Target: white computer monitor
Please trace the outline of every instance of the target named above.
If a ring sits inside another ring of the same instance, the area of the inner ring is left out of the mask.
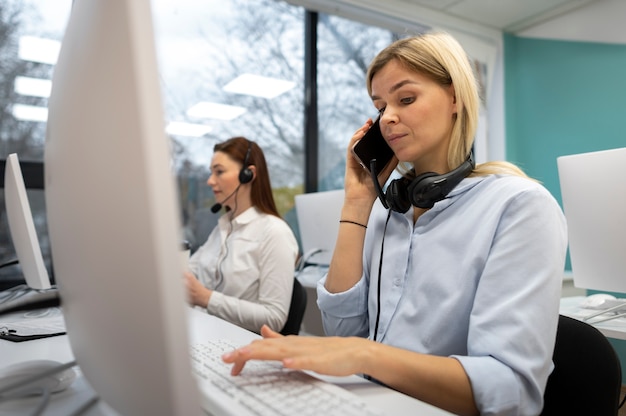
[[[166,137],[149,0],[90,0],[74,2],[52,81],[44,159],[47,217],[56,280],[71,348],[84,376],[104,402],[123,415],[191,415],[201,413],[198,389],[191,371],[186,303],[179,249],[181,234],[174,177],[170,167],[170,144]]]
[[[297,217],[303,254],[307,262],[323,265],[329,265],[334,249],[339,227],[340,214],[344,199],[344,189],[301,194],[295,196],[296,215]]]
[[[557,160],[563,207],[568,226],[569,240],[569,249],[573,278],[575,286],[588,289],[626,293],[626,148],[616,149],[561,156]]]
[[[43,257],[35,227],[23,177],[17,154],[13,153],[8,156],[5,165],[4,183],[6,211],[10,233],[19,264],[21,268],[26,283],[31,289],[44,290],[52,288],[48,272]]]

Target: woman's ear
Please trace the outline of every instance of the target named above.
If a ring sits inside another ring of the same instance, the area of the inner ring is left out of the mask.
[[[249,165],[248,167],[249,169],[252,173],[252,178],[251,183],[256,177],[256,166],[254,165]]]
[[[455,91],[454,84],[451,84],[449,87],[449,94],[451,94],[452,99],[452,103],[454,107],[453,109],[454,111],[452,112],[456,113],[457,111],[456,105],[457,103],[456,95]]]

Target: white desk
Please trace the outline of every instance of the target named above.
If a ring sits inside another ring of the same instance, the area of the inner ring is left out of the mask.
[[[436,416],[451,415],[449,413],[387,388],[375,384],[356,376],[349,377],[322,377],[327,380],[336,383],[360,396],[367,402],[378,408],[385,410],[390,415],[407,415]],[[1,366],[33,359],[51,359],[66,363],[74,359],[67,336],[55,337],[16,343],[0,339],[0,348]],[[190,330],[191,342],[196,343],[212,339],[229,339],[236,343],[247,344],[258,335],[197,310],[190,309]],[[80,375],[72,386],[65,391],[53,394],[45,415],[64,416],[90,398],[94,394],[86,379]],[[40,397],[25,399],[0,401],[0,415],[14,415],[25,414],[39,403]],[[87,416],[116,415],[106,404],[100,402],[86,413]]]
[[[594,319],[599,319],[606,315],[602,315],[592,319],[588,322],[595,327],[607,337],[617,339],[626,340],[626,317],[622,317],[596,324],[592,324]],[[597,311],[590,309],[586,309],[580,308],[580,304],[585,298],[585,296],[574,296],[561,298],[560,305],[560,314],[568,316],[580,320],[586,316],[590,315]]]

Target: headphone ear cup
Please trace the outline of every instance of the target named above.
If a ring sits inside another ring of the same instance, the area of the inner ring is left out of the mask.
[[[247,167],[244,168],[239,171],[239,181],[241,184],[245,184],[251,182],[253,178],[253,173],[251,169]]]
[[[445,196],[441,187],[435,183],[442,177],[434,172],[427,172],[417,176],[408,186],[407,193],[410,203],[416,207],[428,209],[433,207],[435,202],[442,200]]]
[[[386,190],[385,195],[385,199],[390,209],[400,213],[404,213],[408,211],[411,206],[411,204],[408,198],[407,187],[407,179],[403,178],[395,179],[390,182]]]

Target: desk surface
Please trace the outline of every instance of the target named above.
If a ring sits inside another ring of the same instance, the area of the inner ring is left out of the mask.
[[[597,311],[592,309],[585,309],[580,307],[581,303],[587,297],[583,296],[575,296],[571,297],[565,297],[560,300],[560,314],[581,320],[586,316],[588,316]],[[617,339],[626,340],[626,317],[622,317],[607,321],[596,324],[593,324],[593,319],[589,322],[607,337]],[[595,319],[599,319],[606,316],[602,315]]]
[[[409,415],[436,416],[449,415],[449,413],[400,393],[373,383],[356,376],[349,377],[320,377],[354,392],[371,405],[386,411],[390,415]],[[74,360],[67,335],[16,343],[0,339],[0,356],[2,360],[1,366],[7,365],[32,359],[48,359],[66,362]],[[190,309],[189,318],[191,343],[199,343],[212,339],[228,339],[235,343],[247,344],[258,335],[197,310]],[[65,415],[77,408],[95,394],[79,370],[79,376],[72,386],[65,391],[53,394],[45,415]],[[0,401],[0,414],[18,414],[33,409],[40,401],[39,397],[25,399]],[[104,415],[116,415],[105,403],[100,403],[85,414],[89,416]]]

